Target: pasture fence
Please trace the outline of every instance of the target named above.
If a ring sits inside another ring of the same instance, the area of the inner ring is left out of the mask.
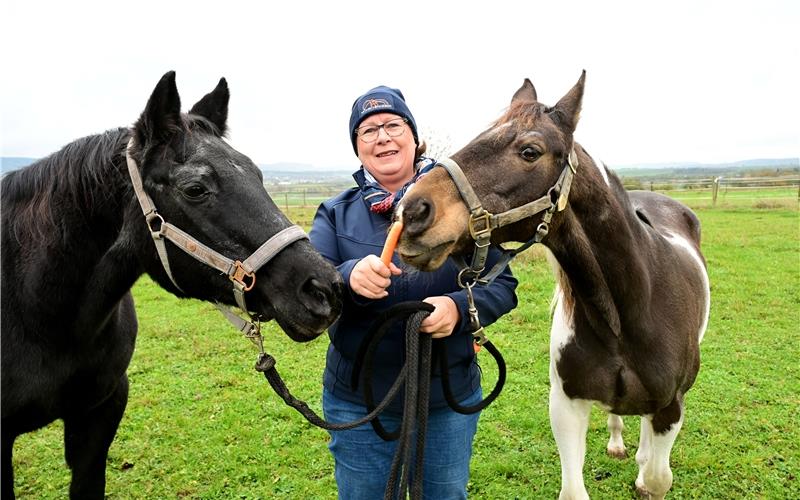
[[[690,205],[694,208],[713,207],[720,205],[759,207],[778,206],[795,206],[800,200],[800,174],[769,177],[696,177],[656,179],[650,179],[635,177],[621,177],[625,189],[640,189],[661,192]],[[295,222],[306,228],[310,227],[316,208],[324,201],[336,195],[351,185],[342,184],[338,185],[305,187],[286,185],[266,185],[265,187],[276,204]]]
[[[679,200],[698,206],[708,206],[715,207],[720,204],[760,206],[766,204],[787,204],[800,201],[800,175],[785,175],[783,176],[748,177],[698,177],[662,179],[622,178],[623,184],[627,190],[641,189],[665,193]]]

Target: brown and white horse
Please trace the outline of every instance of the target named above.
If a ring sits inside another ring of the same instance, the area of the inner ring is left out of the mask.
[[[640,470],[635,485],[641,495],[662,499],[672,484],[669,455],[684,418],[684,398],[699,370],[699,345],[707,325],[710,303],[709,281],[700,247],[700,223],[690,208],[665,196],[649,192],[626,192],[617,176],[595,160],[573,138],[581,107],[586,73],[554,107],[539,103],[534,87],[527,78],[512,100],[509,109],[496,123],[445,162],[460,168],[484,210],[478,233],[491,228],[491,242],[540,241],[547,249],[556,280],[550,351],[550,422],[560,455],[562,474],[561,498],[588,498],[582,475],[589,416],[593,403],[609,412],[608,425],[611,435],[606,451],[614,457],[625,457],[621,415],[641,415],[641,436],[636,458]],[[403,260],[423,270],[436,269],[451,254],[470,253],[475,235],[462,188],[455,184],[451,166],[434,169],[407,194],[397,211],[406,226],[397,249]],[[534,204],[534,213],[506,217],[511,208]]]

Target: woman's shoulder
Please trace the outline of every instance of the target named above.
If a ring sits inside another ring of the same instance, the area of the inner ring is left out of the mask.
[[[352,203],[360,199],[360,189],[356,186],[346,189],[345,190],[323,202],[323,205],[329,208],[333,208],[339,205]]]

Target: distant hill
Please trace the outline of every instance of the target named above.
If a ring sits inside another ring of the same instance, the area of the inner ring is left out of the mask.
[[[800,166],[800,158],[780,158],[778,159],[752,159],[739,161],[719,163],[681,162],[653,163],[648,163],[617,165],[608,165],[616,170],[623,169],[674,168],[672,169],[687,168],[721,168],[742,167],[763,168],[789,166],[797,167]]]
[[[630,165],[617,166],[613,165],[606,165],[622,177],[641,178],[678,178],[703,176],[707,177],[714,176],[729,176],[795,174],[800,173],[800,158],[783,158],[781,159],[755,159],[723,163],[697,163],[685,162]]]
[[[800,158],[781,158],[779,159],[752,159],[733,162],[711,164],[695,162],[656,163],[619,165],[607,165],[621,177],[643,177],[647,178],[684,177],[731,175],[745,175],[748,171],[800,173]],[[267,184],[325,183],[353,183],[352,174],[357,166],[322,168],[302,163],[286,163],[259,164]],[[0,173],[4,173],[24,167],[36,161],[38,158],[18,157],[0,157]]]
[[[260,164],[259,166],[264,176],[265,183],[270,184],[324,183],[339,183],[343,182],[348,183],[353,183],[352,174],[358,167],[352,167],[348,169],[321,169],[308,164],[296,163],[275,163],[271,164]]]
[[[4,173],[19,169],[29,165],[34,162],[38,160],[38,158],[16,157],[0,157],[0,173]]]
[[[258,165],[264,175],[265,182],[276,183],[291,182],[289,183],[307,182],[311,183],[320,182],[341,181],[348,182],[352,181],[352,173],[357,167],[334,169],[321,169],[312,165],[300,163],[275,163]],[[40,158],[20,157],[0,157],[0,174],[2,174],[28,166]]]

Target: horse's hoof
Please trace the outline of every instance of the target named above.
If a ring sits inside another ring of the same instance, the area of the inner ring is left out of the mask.
[[[650,500],[651,496],[648,490],[643,486],[636,485],[636,492],[640,499]]]
[[[607,455],[613,458],[617,459],[622,460],[627,458],[627,450],[623,447],[621,448],[607,448]]]

